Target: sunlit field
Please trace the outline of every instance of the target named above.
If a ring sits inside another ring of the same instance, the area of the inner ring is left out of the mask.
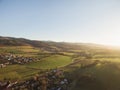
[[[68,47],[65,43],[65,45],[61,47],[59,47],[59,44],[55,44],[55,46],[52,46],[48,44],[47,48],[42,49],[38,47],[34,47],[29,45],[27,46],[1,46],[0,49],[0,54],[2,55],[4,54],[9,55],[10,54],[25,57],[29,57],[33,59],[33,61],[27,63],[19,64],[10,64],[3,68],[0,68],[0,81],[1,81],[5,82],[6,80],[15,81],[23,81],[29,79],[33,77],[37,74],[41,74],[44,72],[52,70],[50,69],[55,69],[55,68],[64,70],[65,74],[65,78],[66,76],[70,81],[69,90],[80,90],[80,88],[83,90],[119,90],[120,88],[119,84],[120,82],[120,77],[119,79],[120,73],[120,50],[118,49],[108,48],[103,46],[99,47],[92,45],[86,44],[85,46],[81,45],[80,46],[73,44],[73,46],[72,46],[68,44]],[[50,48],[55,48],[53,49],[48,49]],[[1,62],[0,62],[1,64],[3,63]],[[69,48],[71,49],[66,49]]]
[[[70,57],[66,56],[59,55],[55,55],[53,56],[52,56],[45,58],[38,62],[29,63],[27,66],[31,68],[44,69],[49,69],[56,68],[63,67],[71,63],[72,61],[72,59]]]
[[[72,59],[71,58],[67,56],[58,55],[54,55],[43,59],[39,61],[28,63],[30,64],[20,65],[10,65],[4,68],[0,68],[0,80],[4,80],[5,78],[8,79],[12,80],[16,79],[15,80],[19,79],[20,80],[28,78],[35,75],[36,74],[42,71],[43,69],[43,71],[49,69],[47,70],[52,69],[62,67],[71,63],[72,63]],[[14,74],[14,78],[13,76]]]

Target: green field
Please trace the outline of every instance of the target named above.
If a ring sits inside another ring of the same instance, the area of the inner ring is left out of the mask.
[[[9,65],[5,68],[0,68],[0,80],[3,80],[5,78],[15,80],[13,79],[18,79],[22,80],[20,79],[25,79],[35,75],[37,73],[41,71],[41,70],[50,69],[58,67],[58,68],[61,67],[62,67],[71,63],[72,61],[72,59],[71,58],[67,56],[58,55],[55,55],[48,57],[41,60],[42,61],[33,62],[28,64],[22,65]]]
[[[11,81],[18,80],[22,81],[24,80],[32,77],[38,73],[41,73],[47,70],[49,70],[55,68],[60,68],[64,70],[66,72],[65,75],[70,81],[71,82],[69,88],[69,90],[113,90],[120,90],[120,50],[107,49],[103,48],[104,49],[98,48],[93,48],[95,47],[90,48],[84,47],[86,48],[78,49],[62,50],[58,52],[53,50],[54,51],[48,51],[47,52],[48,48],[45,50],[35,47],[29,46],[14,46],[16,47],[10,46],[6,46],[4,47],[0,47],[0,53],[4,54],[12,53],[10,54],[21,55],[27,57],[31,57],[35,59],[37,61],[35,61],[21,65],[16,64],[10,65],[6,65],[8,66],[4,68],[0,68],[0,81],[4,81],[4,79],[10,79]],[[98,63],[91,65],[91,63],[95,63],[93,62],[98,61]],[[52,46],[52,47],[56,48],[53,46]],[[56,49],[59,50],[59,48]]]
[[[35,56],[36,54],[41,52],[41,50],[37,48],[35,48],[31,46],[3,46],[5,47],[0,47],[0,53],[9,53],[18,55],[29,56]]]
[[[38,62],[34,62],[30,63],[27,65],[25,66],[39,69],[49,69],[59,67],[57,68],[62,67],[71,63],[72,61],[70,57],[66,56],[56,55],[55,55],[45,58]]]
[[[86,68],[74,68],[74,70],[68,72],[70,73],[66,76],[70,78],[72,82],[70,90],[80,90],[81,87],[81,90],[119,90],[120,88],[120,63],[110,62],[105,62],[107,63],[102,63],[97,65]]]

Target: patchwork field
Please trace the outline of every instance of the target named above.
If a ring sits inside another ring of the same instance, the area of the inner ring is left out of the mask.
[[[9,58],[6,59],[8,62],[10,57],[11,58],[11,55],[20,56],[18,60],[18,62],[24,60],[26,60],[26,57],[34,59],[30,62],[24,63],[24,61],[21,65],[20,63],[16,63],[10,64],[3,68],[0,68],[0,81],[4,81],[9,80],[14,81],[19,80],[17,81],[22,81],[32,77],[39,73],[40,74],[48,70],[56,68],[60,68],[64,70],[65,72],[65,77],[68,78],[69,82],[70,82],[69,85],[68,90],[120,90],[120,49],[93,44],[82,44],[66,43],[62,42],[58,43],[56,42],[32,41],[20,39],[11,39],[5,42],[6,38],[5,40],[4,37],[0,43],[3,45],[0,45],[0,54],[2,57],[2,54],[5,58],[8,57],[3,55],[9,55]],[[4,61],[4,58],[2,61],[0,58],[0,61],[1,65]],[[12,58],[11,60],[15,61],[13,59]],[[6,42],[10,41],[9,42],[9,43]],[[15,59],[16,62],[16,57]]]
[[[36,74],[42,71],[49,69],[57,68],[62,67],[71,63],[72,63],[72,59],[71,58],[67,56],[58,55],[54,55],[43,59],[39,61],[33,62],[23,65],[8,65],[8,66],[4,68],[0,68],[0,80],[3,80],[5,78],[14,80],[15,79],[25,79],[35,75]]]

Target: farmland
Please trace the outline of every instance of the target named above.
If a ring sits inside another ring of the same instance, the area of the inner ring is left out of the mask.
[[[19,79],[24,78],[24,79],[29,77],[32,76],[33,76],[38,73],[42,70],[52,69],[58,67],[56,68],[62,67],[72,62],[71,58],[66,56],[54,55],[53,56],[45,58],[41,60],[36,62],[32,62],[28,64],[22,65],[9,65],[5,68],[0,69],[0,80],[3,80],[4,78],[11,79]],[[14,74],[14,78],[13,76]]]
[[[81,90],[119,90],[120,88],[120,61],[120,49],[118,48],[109,47],[100,45],[92,44],[79,44],[60,42],[56,42],[32,41],[24,39],[16,39],[14,38],[9,40],[13,42],[10,42],[6,44],[5,40],[1,41],[0,44],[0,52],[1,56],[4,55],[6,57],[13,55],[14,59],[19,58],[17,62],[19,62],[19,59],[22,60],[26,59],[26,57],[32,58],[32,61],[25,63],[20,64],[18,63],[14,63],[10,64],[3,68],[0,68],[0,81],[10,80],[13,81],[19,80],[17,81],[23,81],[30,78],[39,73],[40,74],[55,68],[61,69],[65,71],[65,75],[70,81],[70,83],[69,90],[80,90],[81,87]],[[0,63],[4,63],[2,62],[5,61],[0,59]],[[7,59],[5,58],[6,61],[10,61]],[[17,40],[16,41],[16,42],[13,41]]]

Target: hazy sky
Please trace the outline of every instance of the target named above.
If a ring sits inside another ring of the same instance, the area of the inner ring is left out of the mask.
[[[45,40],[59,41],[78,42],[87,42],[105,44],[116,45],[120,45],[120,0],[0,0],[0,36],[4,36],[21,37],[30,39]]]

